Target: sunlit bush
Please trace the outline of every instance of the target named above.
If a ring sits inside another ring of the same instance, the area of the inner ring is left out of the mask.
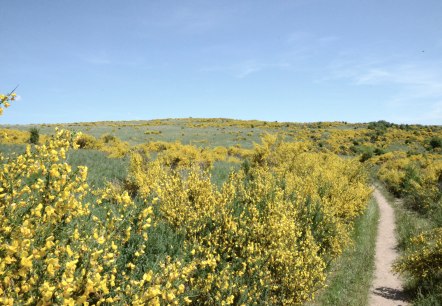
[[[413,209],[422,213],[428,213],[439,207],[442,196],[442,159],[439,155],[423,154],[408,156],[402,152],[396,152],[379,159],[382,163],[379,169],[378,176],[395,195],[402,197],[406,200],[406,204]]]
[[[325,270],[327,263],[338,256],[350,241],[349,234],[354,219],[363,212],[370,193],[365,181],[365,173],[357,160],[344,160],[331,154],[307,153],[308,145],[300,143],[286,143],[268,135],[260,146],[256,146],[250,165],[230,176],[220,190],[212,183],[208,173],[195,166],[176,169],[167,166],[159,159],[152,162],[145,159],[139,153],[132,156],[129,179],[138,189],[138,194],[145,198],[154,198],[159,220],[165,220],[175,231],[185,236],[184,245],[196,269],[191,280],[193,296],[197,304],[212,304],[216,302],[240,304],[247,304],[258,300],[270,304],[290,304],[303,302],[312,298],[316,290],[323,286],[326,275]]]

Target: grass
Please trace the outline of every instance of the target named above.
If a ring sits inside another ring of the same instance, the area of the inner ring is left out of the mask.
[[[151,141],[165,141],[170,142],[179,141],[184,144],[191,144],[202,147],[230,146],[239,145],[244,148],[252,148],[254,143],[260,143],[262,135],[266,133],[286,133],[291,140],[296,139],[296,135],[302,131],[317,132],[315,131],[342,129],[349,130],[363,127],[363,125],[355,124],[331,126],[327,124],[315,123],[304,124],[300,123],[282,123],[258,121],[241,121],[225,119],[183,118],[179,119],[163,119],[144,121],[115,121],[72,123],[48,124],[0,125],[0,128],[7,128],[28,131],[32,128],[37,128],[41,134],[52,135],[57,127],[86,133],[98,138],[105,134],[111,134],[132,145],[142,144]]]
[[[172,119],[165,119],[155,124],[153,121],[111,122],[102,122],[94,124],[89,123],[67,124],[60,124],[48,125],[44,124],[34,125],[14,125],[8,126],[0,125],[2,127],[28,131],[32,128],[38,128],[41,134],[53,135],[56,126],[62,128],[76,131],[80,131],[98,138],[106,134],[110,134],[115,136],[131,145],[146,143],[150,141],[160,141],[173,142],[178,141],[184,144],[191,144],[202,147],[210,147],[223,146],[227,147],[239,144],[244,148],[252,148],[254,142],[259,143],[262,134],[268,132],[275,132],[275,129],[267,128],[232,126],[219,127],[215,126],[197,126],[198,120],[190,122],[186,120]],[[278,131],[286,130],[286,128],[282,128]]]
[[[437,222],[440,211],[433,216],[424,216],[416,212],[406,208],[402,200],[395,199],[395,198],[392,194],[388,192],[384,186],[379,186],[379,188],[384,195],[395,210],[396,228],[399,252],[403,254],[414,248],[410,242],[410,238],[419,234],[436,226],[442,226]],[[405,281],[404,288],[406,292],[412,299],[413,305],[422,306],[438,306],[442,305],[442,284],[440,280],[425,282],[415,280],[405,275]]]
[[[122,182],[127,176],[129,162],[129,158],[108,158],[106,154],[99,151],[82,149],[80,150],[73,150],[69,151],[69,155],[67,157],[67,161],[74,169],[78,166],[88,166],[88,182],[92,188],[103,187],[106,181],[115,182]]]
[[[342,306],[347,305],[367,305],[368,301],[368,296],[372,281],[374,269],[375,243],[376,242],[377,228],[379,216],[379,210],[376,202],[372,199],[369,204],[365,213],[356,221],[353,236],[354,245],[348,247],[337,261],[330,267],[331,273],[329,277],[328,286],[320,292],[316,300],[312,305],[338,305]]]
[[[223,183],[227,180],[231,172],[237,171],[239,169],[240,165],[240,164],[235,163],[231,163],[224,161],[219,161],[215,162],[211,171],[211,175],[212,183],[216,184],[219,188],[221,188]]]
[[[25,152],[26,148],[26,145],[18,144],[1,144],[0,142],[0,153],[1,153],[7,156],[13,153],[17,154],[21,154]]]
[[[114,182],[117,181],[123,181],[127,176],[129,162],[129,158],[109,158],[105,153],[95,150],[90,150],[83,149],[79,150],[70,150],[67,157],[67,163],[71,165],[73,169],[79,166],[88,166],[88,182],[90,186],[95,188],[103,187],[106,181]],[[6,156],[13,154],[20,154],[25,153],[26,145],[6,144],[0,144],[0,152]]]
[[[129,163],[129,158],[109,158],[106,153],[96,150],[80,149],[82,150],[70,150],[66,160],[74,169],[79,166],[88,166],[88,182],[91,187],[98,188],[103,187],[106,181],[115,182],[123,182],[127,176]],[[230,173],[237,170],[241,164],[222,161],[215,162],[211,171],[212,181],[214,183],[219,187],[227,180]],[[0,152],[7,156],[13,153],[19,154],[25,151],[26,145],[0,144]],[[152,154],[153,158],[156,154]]]

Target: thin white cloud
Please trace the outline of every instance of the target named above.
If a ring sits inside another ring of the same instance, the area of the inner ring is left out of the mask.
[[[300,49],[300,50],[312,52],[313,51],[318,52],[325,48],[329,47],[336,42],[339,41],[339,37],[334,35],[318,35],[310,32],[304,31],[296,31],[291,33],[286,37],[285,42],[292,48]]]
[[[244,78],[254,73],[256,73],[264,69],[265,65],[258,63],[253,60],[248,60],[241,63],[224,66],[215,66],[205,67],[199,70],[205,72],[226,72],[237,78]]]
[[[205,33],[221,26],[228,24],[228,21],[232,13],[233,8],[227,7],[217,7],[201,5],[200,6],[187,3],[180,6],[176,6],[169,10],[156,12],[156,14],[144,19],[140,20],[140,24],[143,25],[145,33],[139,33],[142,37],[149,36],[150,31],[157,28],[173,31],[173,33],[177,33],[189,35]]]
[[[355,82],[359,85],[370,84],[370,85],[375,84],[379,84],[392,77],[391,73],[383,69],[377,68],[372,68],[367,71],[363,74],[356,76]]]
[[[131,59],[126,58],[122,59],[116,56],[110,54],[106,51],[101,51],[99,52],[83,54],[85,53],[78,53],[74,55],[85,63],[98,66],[106,66],[110,65],[125,66],[136,66],[142,68],[147,68],[144,58],[140,57],[130,58]]]
[[[398,114],[396,117],[400,122],[413,122],[434,124],[437,123],[442,124],[442,62],[438,61],[410,61],[397,60],[393,57],[384,59],[378,58],[372,58],[368,60],[355,58],[343,60],[336,60],[329,67],[329,75],[321,81],[340,80],[347,80],[356,86],[383,86],[388,89],[392,93],[386,97],[385,103],[385,107],[395,110]]]
[[[326,46],[335,42],[339,40],[339,37],[331,35],[329,36],[325,36],[317,38],[318,43],[323,46]]]
[[[355,75],[356,83],[362,85],[367,84],[371,85],[388,83],[411,86],[419,86],[424,87],[430,93],[434,93],[438,94],[442,93],[442,74],[438,71],[436,71],[434,66],[429,67],[428,65],[410,64],[404,65],[397,65],[381,67],[375,67],[371,68],[366,71],[362,71],[357,75]]]
[[[403,123],[410,123],[427,124],[442,125],[442,101],[433,103],[429,108],[424,108],[421,113],[416,115],[404,114],[397,114],[392,117],[391,121]]]
[[[253,74],[259,73],[265,70],[274,69],[287,69],[291,66],[287,63],[282,62],[278,63],[267,63],[263,61],[254,60],[252,59],[248,59],[235,64],[224,66],[216,66],[206,67],[199,70],[205,72],[226,72],[230,74],[235,78],[242,79],[247,77]]]
[[[440,102],[435,103],[432,108],[431,111],[425,114],[424,115],[423,120],[427,121],[428,120],[434,121],[435,123],[442,124],[442,101],[438,101]]]
[[[103,51],[100,51],[96,52],[80,53],[76,54],[76,56],[83,61],[89,64],[96,65],[108,65],[112,63],[112,62],[108,53],[109,52]]]
[[[305,66],[305,62],[315,57],[317,53],[327,49],[327,47],[339,39],[337,36],[330,35],[328,36],[321,36],[315,35],[309,32],[299,31],[288,34],[282,41],[282,44],[279,49],[275,47],[275,51],[269,58],[268,54],[263,54],[256,58],[247,58],[247,50],[230,45],[215,45],[204,48],[204,52],[209,53],[220,52],[228,55],[232,57],[244,57],[245,59],[223,65],[207,66],[199,70],[205,72],[228,72],[233,76],[241,79],[260,72],[270,70],[295,70],[302,66]],[[260,50],[253,50],[254,54]]]
[[[265,67],[265,65],[252,61],[248,61],[250,62],[245,62],[240,65],[234,70],[237,70],[235,76],[238,78],[244,78],[254,73],[256,73],[264,69]]]
[[[313,36],[312,34],[306,31],[296,31],[287,35],[286,40],[287,43],[292,44],[300,43],[304,44],[306,41],[311,40],[312,40]]]

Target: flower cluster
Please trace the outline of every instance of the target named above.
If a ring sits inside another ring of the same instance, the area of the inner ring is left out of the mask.
[[[437,282],[438,278],[442,272],[442,227],[438,227],[420,234],[412,238],[413,249],[409,251],[396,263],[394,267],[397,272],[408,273],[418,280],[432,280]]]
[[[2,115],[4,110],[4,108],[8,108],[10,106],[10,102],[15,100],[17,96],[16,93],[13,92],[9,94],[0,94],[0,115]]]

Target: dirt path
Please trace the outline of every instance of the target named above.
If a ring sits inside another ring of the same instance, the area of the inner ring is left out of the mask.
[[[394,213],[393,209],[381,193],[375,188],[374,196],[379,206],[380,212],[380,217],[378,233],[376,244],[376,252],[375,263],[376,267],[374,279],[370,294],[370,305],[374,306],[407,305],[404,299],[401,282],[397,276],[392,273],[391,268],[397,256],[396,246]]]

